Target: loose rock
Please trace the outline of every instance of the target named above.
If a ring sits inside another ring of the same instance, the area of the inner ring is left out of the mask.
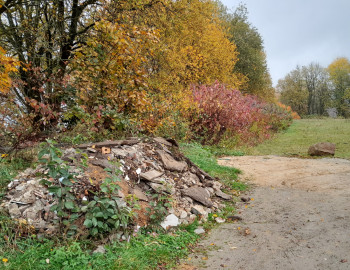
[[[179,219],[173,214],[169,214],[171,215],[168,215],[165,219],[160,225],[166,230],[170,228],[171,227],[175,227],[179,225]]]
[[[197,201],[208,207],[212,207],[213,205],[213,204],[210,199],[210,195],[208,191],[206,189],[199,187],[191,187],[191,188],[183,190],[182,191],[182,192],[184,195],[189,197],[196,201]]]
[[[326,142],[321,142],[323,143],[318,143],[311,146],[310,147],[308,151],[308,154],[312,156],[325,156],[329,155],[334,156],[336,147],[336,145],[332,143]]]

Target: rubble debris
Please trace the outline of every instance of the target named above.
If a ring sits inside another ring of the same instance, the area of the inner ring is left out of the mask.
[[[187,163],[184,161],[177,161],[170,155],[163,150],[157,150],[157,152],[160,156],[166,170],[175,171],[181,172],[187,169]]]
[[[111,148],[106,147],[102,147],[101,150],[102,154],[110,154],[111,152]]]
[[[193,233],[199,234],[197,235],[205,233],[205,229],[204,231],[203,227],[199,227],[193,231],[195,232]]]
[[[148,181],[156,183],[161,183],[161,180],[158,178],[161,177],[164,173],[165,172],[160,172],[153,169],[150,170],[150,171],[143,173],[140,174],[140,177]]]
[[[208,214],[218,210],[224,206],[220,201],[233,199],[230,195],[221,192],[222,184],[202,170],[179,152],[176,141],[158,137],[153,139],[149,138],[140,139],[134,138],[123,140],[84,144],[78,146],[79,151],[72,148],[65,149],[62,159],[68,162],[71,173],[75,173],[72,189],[76,197],[76,204],[81,205],[87,202],[94,192],[98,192],[100,185],[107,176],[106,168],[119,171],[119,179],[117,183],[120,188],[117,192],[119,206],[125,206],[127,201],[133,197],[142,209],[134,211],[139,215],[134,221],[134,226],[146,226],[149,218],[145,213],[151,202],[159,194],[171,197],[172,207],[167,210],[169,214],[162,223],[163,228],[171,227],[192,222],[197,218],[204,220],[208,219]],[[50,211],[51,207],[56,204],[56,199],[45,186],[40,183],[44,176],[48,173],[47,169],[40,165],[36,168],[30,168],[19,174],[8,186],[8,191],[0,207],[5,207],[13,219],[23,219],[42,233],[54,233],[56,226],[57,216],[55,212]],[[86,153],[88,157],[88,167],[82,171],[79,165],[81,157]]]
[[[83,144],[79,145],[78,146],[79,149],[83,149],[90,148],[93,146],[94,146],[93,148],[111,147],[122,146],[126,146],[124,145],[131,146],[139,143],[141,141],[138,139],[129,139],[127,140],[108,141],[107,141],[96,143]]]
[[[97,246],[97,247],[93,252],[94,254],[98,253],[105,254],[106,252],[106,250],[103,245],[101,245]]]
[[[231,200],[232,198],[233,197],[225,193],[220,190],[216,190],[215,194],[217,194],[215,195],[225,200]]]
[[[180,223],[178,217],[173,214],[171,214],[167,216],[164,221],[160,224],[162,228],[163,227],[166,230],[170,228],[171,227],[175,227],[179,225]]]
[[[182,190],[182,192],[184,195],[189,197],[196,201],[197,201],[204,205],[208,207],[212,207],[213,205],[213,204],[210,199],[210,194],[206,189],[199,187],[195,186],[190,188]]]

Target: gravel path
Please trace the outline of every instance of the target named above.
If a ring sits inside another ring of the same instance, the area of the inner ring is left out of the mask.
[[[237,207],[243,220],[236,223],[226,223],[213,230],[207,238],[200,243],[201,253],[192,254],[189,261],[198,269],[281,269],[285,270],[292,269],[350,269],[350,161],[339,159],[302,159],[271,156],[246,156],[242,157],[229,157],[220,159],[218,164],[239,168],[244,172],[243,177],[254,186],[249,193],[244,196],[252,198],[248,203],[237,203]]]

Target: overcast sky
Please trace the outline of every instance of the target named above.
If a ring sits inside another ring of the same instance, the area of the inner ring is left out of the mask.
[[[251,24],[257,28],[263,39],[267,58],[268,66],[275,86],[279,80],[298,65],[302,66],[307,65],[312,62],[316,62],[326,67],[334,60],[338,57],[346,57],[350,59],[350,0],[221,0],[229,9],[234,10],[240,2],[245,3],[249,13],[248,17]]]

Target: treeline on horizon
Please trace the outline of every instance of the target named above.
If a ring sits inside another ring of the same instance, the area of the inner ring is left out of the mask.
[[[224,143],[229,141],[254,143],[269,137],[272,133],[288,126],[293,116],[290,108],[277,103],[266,61],[262,38],[255,27],[249,23],[247,8],[240,4],[234,12],[230,12],[219,1],[201,0],[84,0],[58,0],[44,1],[0,0],[0,140],[2,144],[16,147],[22,142],[51,134],[80,134],[83,140],[89,140],[128,135],[159,135],[188,140],[192,139],[206,143]]]
[[[350,118],[350,60],[344,57],[336,58],[326,69],[317,63],[312,63],[306,66],[297,67],[286,75],[283,79],[278,81],[277,90],[280,94],[280,99],[283,103],[288,105],[302,116],[313,115],[318,115]]]

